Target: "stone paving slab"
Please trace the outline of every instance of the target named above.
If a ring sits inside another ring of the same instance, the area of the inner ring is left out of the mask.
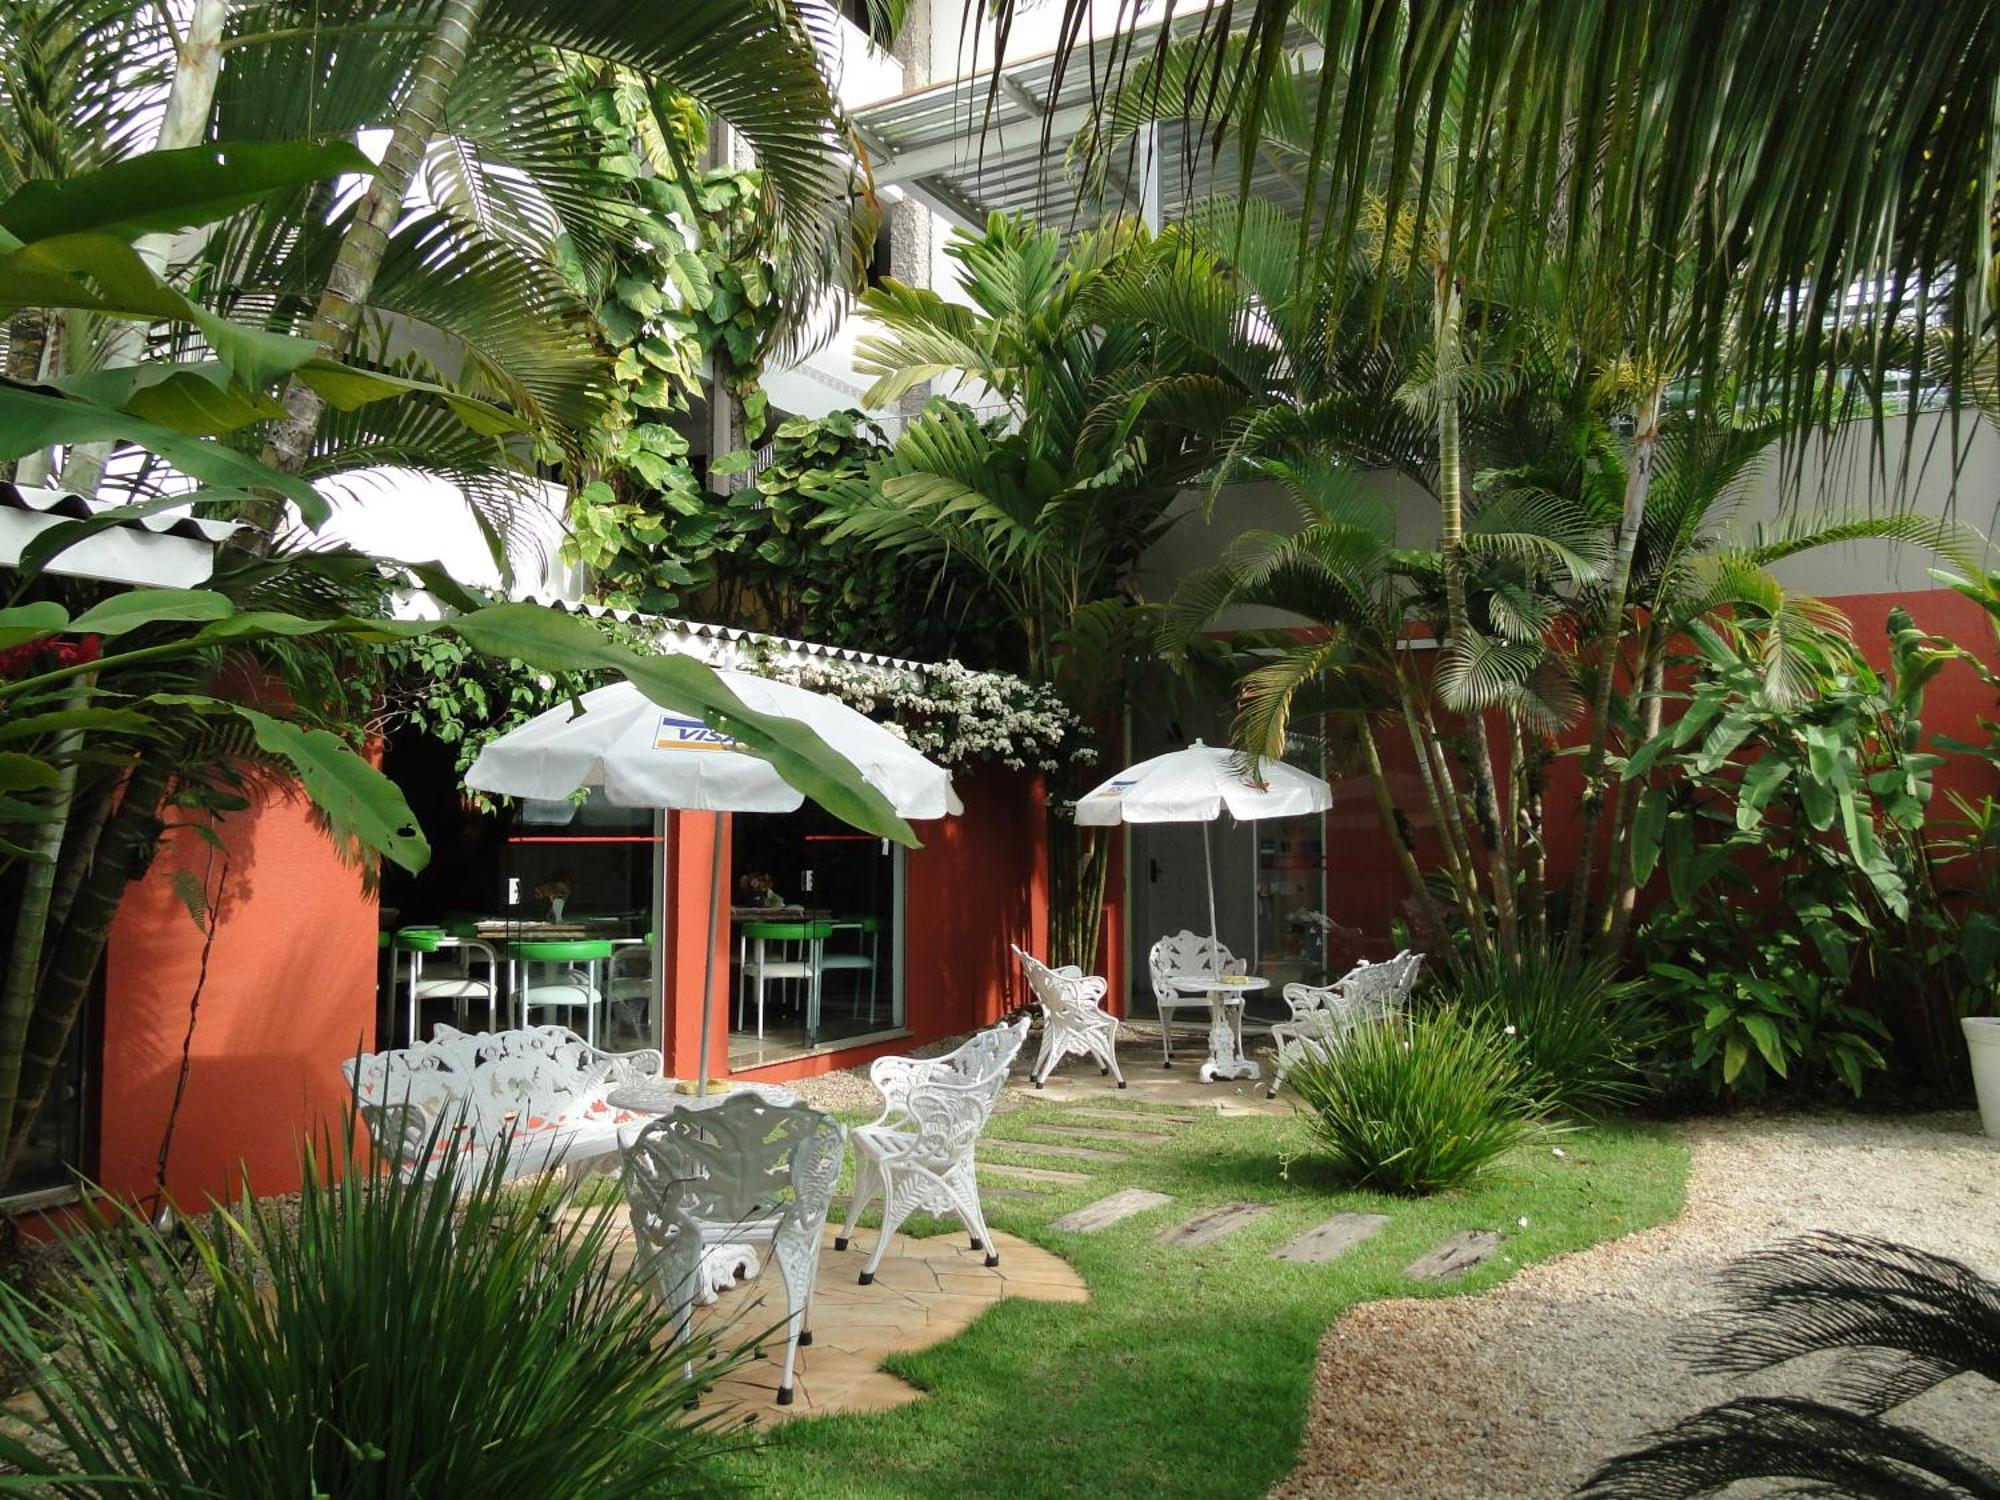
[[[1085,1141],[1103,1141],[1127,1145],[1155,1145],[1169,1143],[1174,1138],[1168,1134],[1092,1126],[1037,1125],[1033,1127],[1044,1134]]]
[[[1199,1248],[1215,1242],[1247,1226],[1268,1212],[1268,1206],[1247,1202],[1231,1202],[1203,1211],[1187,1221],[1162,1231],[1156,1238],[1160,1244],[1180,1248]]]
[[[1096,1232],[1135,1215],[1172,1202],[1171,1196],[1147,1189],[1126,1188],[1064,1215],[1051,1222],[1050,1228],[1083,1232]]]
[[[1035,1154],[1108,1164],[1123,1162],[1128,1159],[1126,1153],[1078,1146],[988,1137],[986,1144],[992,1147],[1004,1147]]]
[[[959,1231],[919,1240],[898,1233],[882,1262],[875,1285],[858,1287],[855,1274],[874,1246],[874,1231],[860,1230],[846,1253],[831,1249],[836,1226],[829,1223],[819,1262],[812,1308],[813,1343],[797,1352],[794,1405],[782,1408],[774,1401],[782,1368],[783,1342],[766,1338],[763,1357],[750,1360],[712,1388],[703,1409],[727,1406],[760,1425],[801,1416],[885,1410],[919,1400],[924,1393],[879,1368],[886,1356],[929,1347],[959,1334],[992,1304],[1006,1297],[1069,1303],[1087,1302],[1088,1288],[1073,1267],[1048,1251],[999,1231],[993,1234],[1001,1265],[989,1269]],[[696,1327],[716,1327],[731,1345],[764,1333],[785,1315],[781,1274],[768,1266],[755,1278],[725,1291],[715,1305],[696,1310]],[[628,1271],[634,1251],[629,1227],[620,1225],[610,1241],[613,1267]]]
[[[1092,1181],[1088,1174],[1072,1171],[1015,1166],[1010,1164],[980,1161],[977,1165],[978,1176],[999,1175],[1022,1181],[1055,1185],[1073,1185]]]
[[[1087,1107],[1057,1106],[1065,1119],[1084,1119],[1131,1125],[1162,1126],[1182,1126],[1192,1123],[1198,1117],[1195,1112],[1176,1108],[1171,1111],[1156,1111],[1128,1110],[1111,1107]]]
[[[1304,1232],[1273,1252],[1274,1258],[1306,1264],[1325,1264],[1376,1234],[1390,1222],[1387,1215],[1359,1213],[1340,1213]]]
[[[1499,1233],[1482,1230],[1466,1230],[1449,1237],[1403,1270],[1404,1274],[1418,1280],[1441,1281],[1455,1278],[1488,1259],[1497,1251],[1500,1241]]]

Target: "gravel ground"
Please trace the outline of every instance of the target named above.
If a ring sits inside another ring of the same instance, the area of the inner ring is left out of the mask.
[[[1813,1392],[1811,1361],[1754,1380],[1693,1375],[1679,1352],[1717,1298],[1715,1273],[1729,1258],[1813,1228],[1872,1234],[1959,1258],[1988,1276],[2000,1277],[2000,1143],[1982,1137],[1970,1113],[1889,1118],[1834,1115],[1702,1122],[1692,1127],[1693,1162],[1686,1210],[1670,1224],[1528,1268],[1480,1298],[1381,1301],[1357,1308],[1332,1326],[1322,1344],[1305,1445],[1294,1473],[1271,1493],[1276,1497],[1536,1497],[1566,1495],[1604,1459],[1681,1415],[1738,1393]],[[1897,1416],[1991,1459],[2000,1459],[2000,1396],[1975,1377],[1960,1377],[1901,1409]]]

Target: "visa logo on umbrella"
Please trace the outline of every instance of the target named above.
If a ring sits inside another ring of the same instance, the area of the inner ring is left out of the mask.
[[[661,714],[653,748],[664,750],[727,751],[739,749],[739,743],[726,733],[713,728],[701,720],[674,714]]]
[[[1088,795],[1094,797],[1120,797],[1127,789],[1136,784],[1136,779],[1130,780],[1115,780]]]

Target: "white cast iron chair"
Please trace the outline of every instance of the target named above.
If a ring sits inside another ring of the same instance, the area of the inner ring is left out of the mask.
[[[723,1245],[768,1245],[786,1288],[787,1333],[778,1404],[793,1403],[796,1349],[811,1342],[810,1304],[823,1232],[843,1157],[845,1131],[830,1115],[805,1105],[780,1106],[743,1092],[708,1110],[674,1112],[620,1132],[625,1156],[623,1178],[637,1249],[632,1273],[649,1276],[672,1321],[676,1347],[687,1337],[695,1302],[701,1298],[703,1249]]]
[[[951,1053],[934,1058],[883,1057],[871,1064],[870,1079],[885,1101],[880,1117],[850,1133],[856,1156],[856,1182],[846,1221],[833,1245],[845,1252],[859,1216],[876,1197],[883,1199],[883,1217],[877,1244],[859,1276],[860,1285],[870,1285],[893,1235],[913,1211],[955,1215],[968,1232],[973,1248],[984,1248],[986,1266],[997,1266],[1000,1259],[983,1216],[975,1175],[974,1150],[1029,1029],[1028,1017],[982,1031]]]
[[[1073,1054],[1089,1056],[1098,1063],[1101,1072],[1114,1077],[1120,1090],[1127,1087],[1115,1055],[1119,1020],[1101,1007],[1108,983],[1103,977],[1085,976],[1075,965],[1052,969],[1016,946],[1012,950],[1020,962],[1044,1018],[1043,1040],[1031,1075],[1037,1088],[1043,1087],[1049,1073],[1063,1057]]]
[[[1163,1046],[1163,1066],[1171,1068],[1172,1013],[1179,1009],[1197,1009],[1205,1023],[1211,1012],[1210,998],[1205,993],[1187,993],[1176,989],[1172,981],[1174,975],[1219,973],[1236,958],[1231,951],[1211,938],[1186,930],[1157,940],[1148,954],[1149,974],[1159,1016]],[[1230,1001],[1237,1011],[1239,1052],[1241,1045],[1240,1030],[1241,996]]]
[[[1387,962],[1372,964],[1364,960],[1328,987],[1288,984],[1282,993],[1292,1013],[1290,1021],[1273,1026],[1271,1034],[1276,1050],[1266,1097],[1274,1097],[1291,1069],[1303,1060],[1328,1058],[1354,1028],[1395,1015],[1404,1008],[1423,961],[1423,955],[1404,950]]]

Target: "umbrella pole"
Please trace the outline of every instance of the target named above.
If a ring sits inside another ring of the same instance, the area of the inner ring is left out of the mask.
[[[711,890],[704,957],[697,1087],[696,1096],[704,1096],[708,1093],[710,1065],[709,1061],[712,1015],[714,958],[717,939],[720,903],[722,898],[724,825],[720,813],[714,815],[715,825],[712,843]]]
[[[1202,833],[1208,902],[1211,930],[1211,977],[1219,976],[1219,931],[1216,918],[1215,891],[1210,843],[1209,822],[1202,822]]]

